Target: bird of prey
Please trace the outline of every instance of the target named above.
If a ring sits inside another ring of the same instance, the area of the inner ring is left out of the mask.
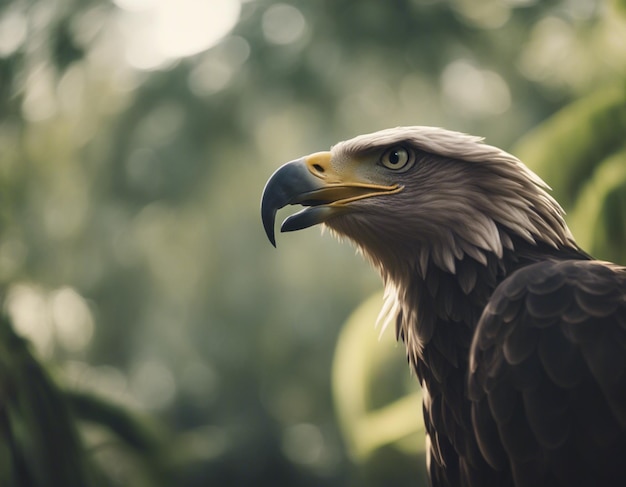
[[[383,309],[396,324],[396,333],[406,346],[407,356],[423,388],[428,470],[431,486],[530,486],[626,486],[626,267],[593,259],[577,245],[564,220],[562,208],[548,192],[548,186],[513,155],[484,143],[480,138],[438,128],[416,126],[387,129],[336,144],[330,151],[311,154],[283,165],[268,179],[261,201],[262,220],[269,240],[275,245],[274,223],[277,210],[289,204],[305,207],[285,220],[281,231],[294,231],[322,223],[336,235],[350,239],[381,275],[387,294]]]

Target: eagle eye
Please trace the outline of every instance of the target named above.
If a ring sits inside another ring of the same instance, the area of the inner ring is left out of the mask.
[[[397,171],[403,169],[408,169],[412,164],[414,160],[414,154],[402,146],[398,146],[387,150],[382,155],[380,161],[383,166],[389,169]]]

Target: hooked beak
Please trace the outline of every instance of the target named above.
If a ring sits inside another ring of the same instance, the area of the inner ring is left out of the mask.
[[[306,208],[288,217],[281,225],[281,232],[287,232],[303,229],[326,221],[348,211],[350,202],[373,196],[399,192],[403,188],[396,184],[389,186],[353,181],[351,177],[341,177],[331,164],[331,152],[321,152],[286,163],[277,170],[266,183],[261,200],[261,213],[263,225],[267,236],[272,245],[276,246],[274,225],[277,211],[285,206],[300,204]]]

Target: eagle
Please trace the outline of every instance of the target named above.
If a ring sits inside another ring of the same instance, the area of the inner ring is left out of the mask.
[[[423,389],[423,412],[426,429],[426,459],[430,485],[459,487],[626,486],[626,267],[594,259],[577,245],[564,219],[564,210],[549,193],[548,185],[517,158],[477,137],[435,127],[411,126],[383,130],[337,143],[328,151],[319,152],[291,161],[278,168],[266,183],[261,200],[261,218],[269,241],[275,246],[275,222],[277,210],[291,204],[305,207],[285,220],[280,230],[288,232],[322,224],[338,237],[350,240],[379,273],[385,288],[384,312],[387,323],[395,320],[396,336],[405,343],[407,358]]]

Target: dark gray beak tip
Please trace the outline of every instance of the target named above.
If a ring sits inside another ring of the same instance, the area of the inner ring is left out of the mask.
[[[267,237],[271,244],[276,248],[275,227],[274,229],[276,214],[278,209],[272,200],[271,195],[267,190],[267,185],[265,191],[264,189],[261,205],[261,213],[263,226]]]
[[[302,200],[303,195],[307,195],[323,187],[323,182],[310,173],[304,159],[302,158],[283,165],[274,172],[265,185],[261,200],[261,218],[266,235],[271,244],[276,248],[275,229],[275,222],[277,211],[290,204],[296,204]],[[322,221],[319,216],[326,215],[327,209],[325,210],[321,207],[312,208],[308,207],[286,219],[281,228],[282,232],[295,231],[318,223]]]
[[[267,237],[271,244],[276,248],[275,229],[275,219],[278,210],[289,204],[301,185],[300,181],[302,177],[302,173],[308,173],[301,159],[283,165],[274,172],[267,182],[264,188],[261,200],[261,214],[263,226]]]

